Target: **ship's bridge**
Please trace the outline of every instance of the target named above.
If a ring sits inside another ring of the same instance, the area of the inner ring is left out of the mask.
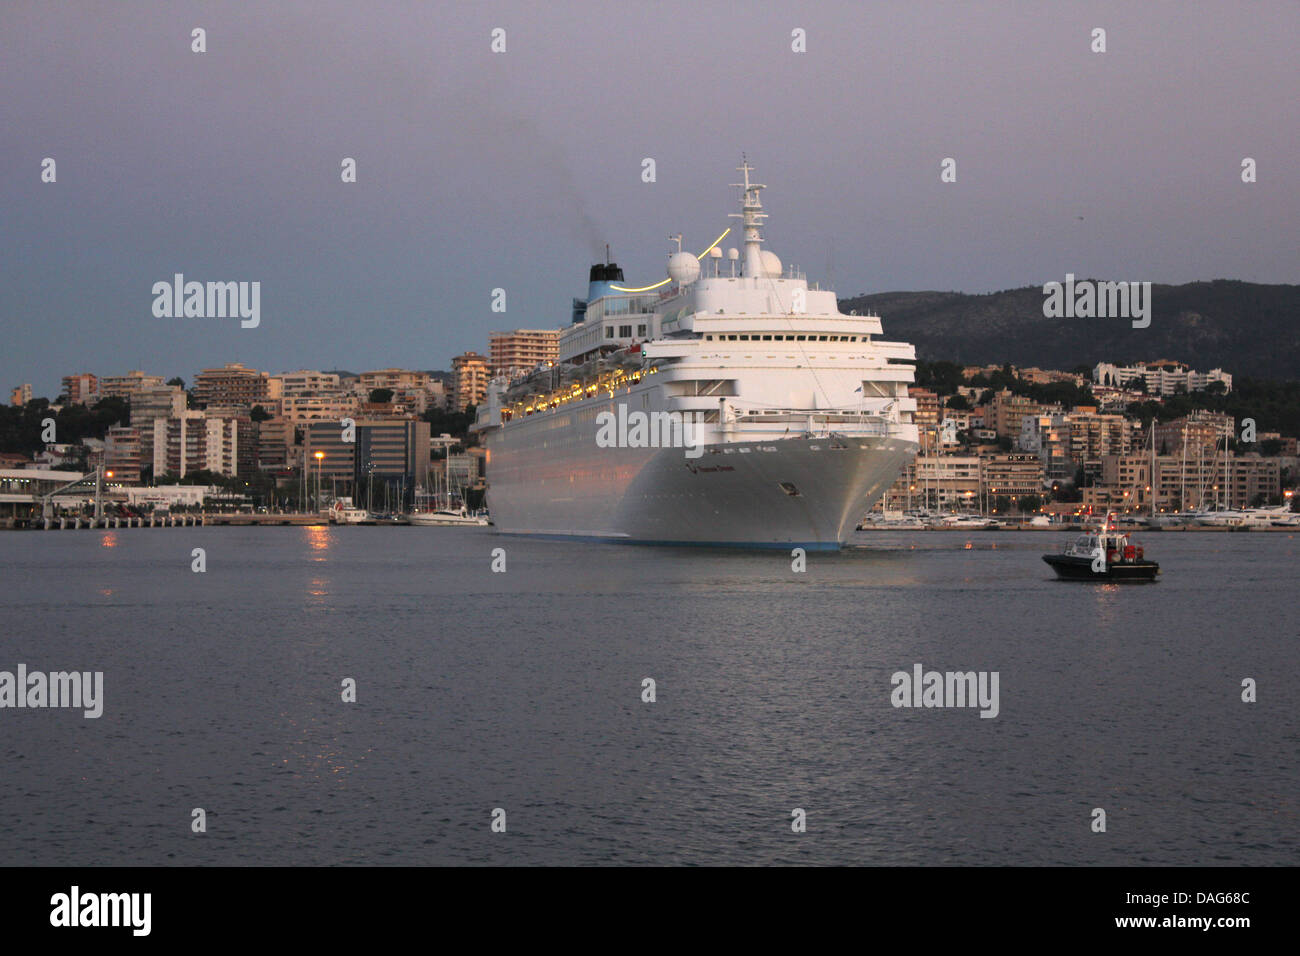
[[[719,277],[698,280],[658,306],[661,334],[694,333],[701,336],[761,333],[815,333],[836,336],[835,341],[870,341],[870,337],[883,333],[880,319],[875,316],[843,315],[839,310],[835,294],[830,291],[809,288],[802,278],[774,278]]]

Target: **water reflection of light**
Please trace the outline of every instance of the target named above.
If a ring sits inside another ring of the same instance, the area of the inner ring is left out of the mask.
[[[321,598],[329,595],[328,589],[329,582],[321,578],[314,578],[311,582],[309,587],[308,594],[315,598]]]
[[[1117,624],[1120,619],[1117,613],[1119,606],[1115,596],[1120,592],[1122,585],[1114,581],[1092,585],[1096,598],[1097,607],[1095,612],[1094,623],[1097,627],[1102,628]]]
[[[350,773],[358,769],[374,750],[368,747],[358,753],[354,746],[345,747],[339,739],[337,724],[310,718],[301,723],[283,714],[291,729],[289,738],[284,741],[285,753],[280,762],[284,769],[296,776],[320,779],[339,778],[342,786]]]
[[[308,526],[304,528],[306,534],[307,544],[311,552],[319,552],[310,556],[310,560],[320,562],[328,560],[322,552],[327,552],[333,543],[333,536],[328,526]]]
[[[118,546],[118,539],[116,533],[113,531],[106,531],[101,537],[101,547],[106,548],[113,548]]]

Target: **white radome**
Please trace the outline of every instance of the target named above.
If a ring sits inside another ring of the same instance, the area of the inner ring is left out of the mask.
[[[688,252],[682,251],[670,255],[668,262],[668,274],[672,280],[682,284],[688,284],[698,279],[700,272],[699,262],[694,255]]]
[[[777,255],[769,250],[763,249],[760,254],[765,277],[777,278],[781,276],[783,272],[783,267],[781,261]]]

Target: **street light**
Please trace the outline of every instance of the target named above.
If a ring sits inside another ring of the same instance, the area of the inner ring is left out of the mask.
[[[313,454],[317,462],[318,469],[318,476],[316,502],[317,511],[319,514],[320,509],[321,485],[321,473],[322,463],[325,456],[323,451],[318,451]]]

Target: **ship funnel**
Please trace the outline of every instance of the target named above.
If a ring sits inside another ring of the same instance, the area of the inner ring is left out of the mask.
[[[616,291],[609,288],[616,283],[621,283],[625,280],[623,270],[613,262],[594,264],[590,269],[587,301],[590,302]]]

